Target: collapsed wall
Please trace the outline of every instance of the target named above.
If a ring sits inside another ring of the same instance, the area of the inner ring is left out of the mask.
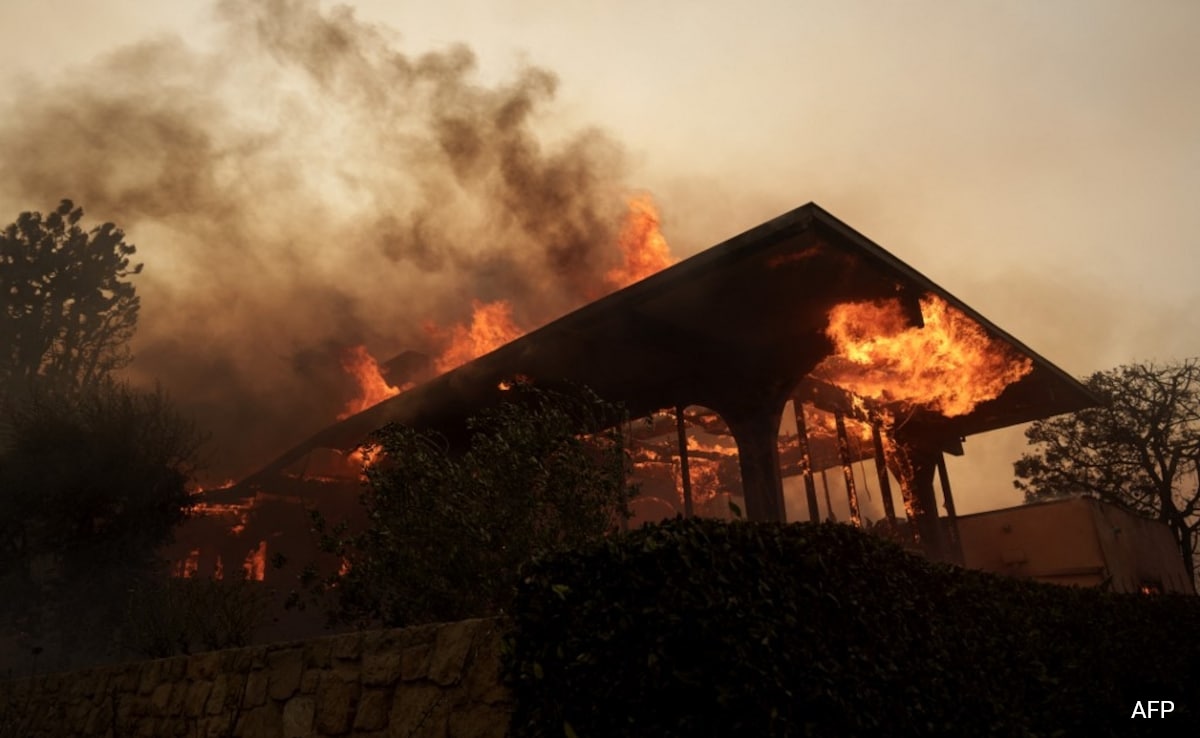
[[[504,736],[511,712],[509,696],[500,679],[500,639],[505,628],[501,620],[487,619],[331,636],[318,639],[199,654],[0,682],[0,738],[65,738],[69,736],[238,736],[244,738],[295,738],[311,736]]]

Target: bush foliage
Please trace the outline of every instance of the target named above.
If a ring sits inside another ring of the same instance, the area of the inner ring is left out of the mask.
[[[579,546],[602,537],[628,518],[628,502],[634,491],[626,482],[628,459],[620,424],[612,426],[620,411],[585,389],[560,391],[516,383],[504,401],[467,421],[471,437],[467,449],[452,448],[441,435],[392,424],[372,436],[378,461],[367,466],[367,485],[361,498],[367,514],[366,530],[356,533],[327,525],[319,513],[313,517],[323,550],[341,559],[343,569],[314,583],[334,600],[328,604],[333,622],[397,626],[502,613],[509,609],[521,565],[540,552]],[[310,590],[317,572],[310,566],[307,575]]]
[[[608,539],[588,549],[538,560],[526,570],[518,596],[506,667],[516,697],[515,734],[524,736],[697,735],[801,736],[806,735],[1129,735],[1162,730],[1162,721],[1130,720],[1136,700],[1173,700],[1172,723],[1194,725],[1200,705],[1200,652],[1194,639],[1200,625],[1200,601],[1193,597],[1119,595],[1009,579],[928,562],[846,525],[805,523],[787,525],[679,519]]]

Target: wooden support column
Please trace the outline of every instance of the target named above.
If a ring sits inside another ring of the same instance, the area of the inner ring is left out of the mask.
[[[926,556],[932,560],[941,561],[947,559],[947,549],[939,517],[933,481],[938,461],[941,454],[940,450],[919,447],[909,449],[909,456],[912,472],[912,491],[914,499],[914,511],[915,521]]]
[[[833,510],[827,478],[824,468],[821,473],[825,502],[826,503],[827,515],[826,519],[830,522],[837,522],[836,516]]]
[[[959,564],[964,563],[962,545],[957,526],[957,516],[946,466],[944,453],[938,453],[937,470],[947,516],[947,523],[949,551]]]
[[[876,421],[872,426],[874,459],[880,486],[885,514],[889,524],[894,530],[897,522],[888,474],[887,465],[880,424]]]
[[[806,498],[809,514],[810,522],[820,522],[819,510],[812,468],[812,461],[802,402],[797,398],[793,398],[793,406],[798,437],[798,442],[804,479]]]
[[[685,518],[693,517],[693,505],[686,432],[683,413],[684,407],[678,404],[675,409],[681,469],[681,476]]]
[[[848,436],[843,415],[839,412],[834,412],[838,441],[838,448],[847,492],[851,522],[856,527],[862,527],[859,505],[853,476],[852,461],[850,454]]]
[[[747,520],[755,521],[782,522],[786,519],[778,446],[778,434],[785,398],[764,406],[749,408],[738,408],[721,413],[737,442]]]

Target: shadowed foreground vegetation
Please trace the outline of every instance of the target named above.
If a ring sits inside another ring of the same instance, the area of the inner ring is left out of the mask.
[[[515,736],[710,735],[800,736],[805,735],[1141,735],[1196,723],[1200,709],[1200,600],[1194,597],[1121,595],[1014,580],[931,563],[848,526],[676,520],[608,539],[585,550],[542,559],[527,568],[517,599],[507,667],[516,699]],[[1163,720],[1130,720],[1137,700],[1173,700],[1176,712]]]

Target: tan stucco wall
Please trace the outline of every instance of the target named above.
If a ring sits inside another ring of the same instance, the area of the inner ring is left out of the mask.
[[[506,733],[511,711],[508,693],[499,680],[501,620],[472,620],[402,629],[365,632],[48,675],[0,683],[0,738],[64,738],[68,736],[236,736],[244,738],[291,738],[319,736],[442,738],[447,735],[498,738]]]
[[[1099,586],[1108,580],[1113,591],[1137,592],[1143,582],[1160,582],[1165,591],[1192,592],[1179,552],[1168,529],[1159,522],[1141,518],[1111,505],[1089,498],[1071,498],[964,516],[957,520],[966,567],[1002,574],[1070,585]]]

